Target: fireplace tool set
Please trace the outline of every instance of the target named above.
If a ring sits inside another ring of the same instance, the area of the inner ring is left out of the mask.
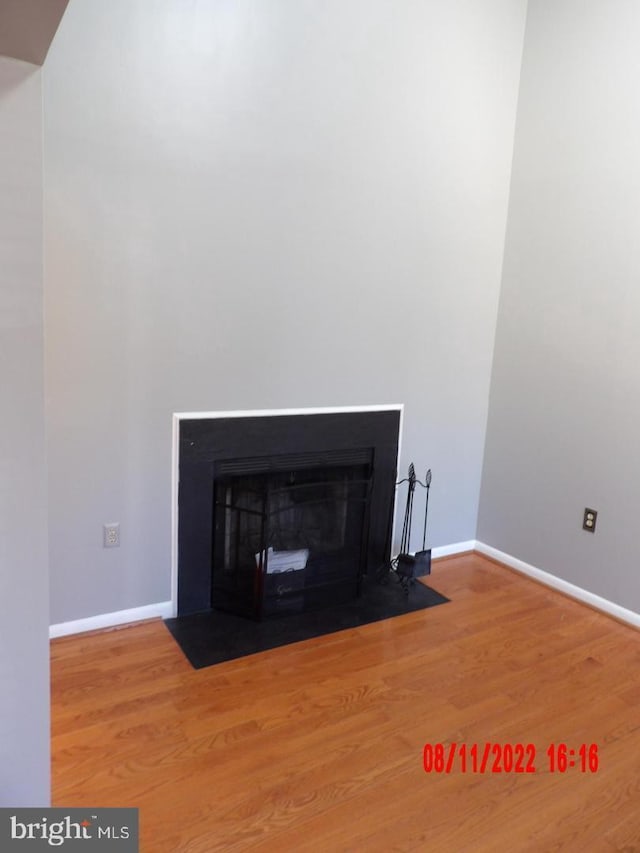
[[[401,585],[406,595],[408,595],[410,586],[414,585],[416,578],[430,574],[431,568],[431,549],[426,549],[426,540],[429,494],[432,477],[431,469],[427,470],[424,483],[417,479],[414,464],[410,463],[407,476],[395,485],[407,484],[407,494],[400,547],[400,553],[388,563],[384,564],[377,573],[378,580],[385,585],[392,574]],[[426,490],[422,548],[414,554],[410,554],[410,546],[414,495],[417,484]]]

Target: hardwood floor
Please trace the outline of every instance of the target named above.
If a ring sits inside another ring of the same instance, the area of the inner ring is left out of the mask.
[[[405,851],[640,851],[640,773],[640,633],[473,553],[435,563],[429,584],[452,599],[448,604],[194,672],[161,621],[109,632],[61,639],[52,642],[52,701],[54,806],[139,806],[143,851]],[[422,748],[426,742],[450,744],[535,744],[537,773],[463,773],[457,754],[450,773],[424,773]],[[598,744],[598,772],[549,772],[546,750],[549,744]]]

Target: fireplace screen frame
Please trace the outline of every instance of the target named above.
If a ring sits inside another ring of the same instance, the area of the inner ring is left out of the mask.
[[[233,460],[217,467],[214,483],[214,507],[212,561],[212,607],[257,619],[320,608],[357,597],[365,568],[369,528],[369,506],[374,481],[373,450],[368,448],[348,453],[341,451],[318,454],[280,455],[265,459]]]

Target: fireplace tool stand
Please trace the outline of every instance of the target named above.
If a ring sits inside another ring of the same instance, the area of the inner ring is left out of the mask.
[[[396,485],[407,483],[407,494],[400,547],[400,553],[389,562],[380,567],[377,573],[377,578],[380,583],[387,584],[392,576],[400,583],[406,595],[408,596],[410,587],[414,585],[417,578],[430,574],[431,568],[431,549],[426,549],[426,537],[429,495],[432,476],[431,469],[427,470],[424,483],[416,478],[414,463],[409,464],[408,477],[399,481]],[[417,484],[426,490],[424,522],[423,531],[422,549],[414,554],[410,553],[411,530],[412,524],[414,495]],[[391,517],[389,529],[389,537],[391,533],[392,521]]]

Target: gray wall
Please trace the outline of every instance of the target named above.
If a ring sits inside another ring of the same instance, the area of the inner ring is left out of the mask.
[[[53,623],[169,599],[171,412],[405,402],[404,466],[411,460],[434,471],[432,545],[468,540],[475,536],[526,0],[423,0],[371,0],[194,2],[179,0],[71,0],[45,65],[45,228],[50,530]],[[101,548],[101,525],[119,520],[123,545],[107,552]]]
[[[42,124],[40,71],[29,65],[0,57],[0,386],[3,390],[0,423],[0,806],[49,805],[49,785],[48,579],[46,549],[46,486],[44,440],[42,292]]]
[[[626,0],[532,0],[529,5],[519,104],[502,294],[500,304],[478,532],[478,539],[636,611],[640,611],[640,575],[637,570],[637,511],[640,504],[640,384],[637,372],[640,361],[640,99],[639,79],[640,5]],[[595,536],[581,530],[583,507],[595,507],[600,513]]]

